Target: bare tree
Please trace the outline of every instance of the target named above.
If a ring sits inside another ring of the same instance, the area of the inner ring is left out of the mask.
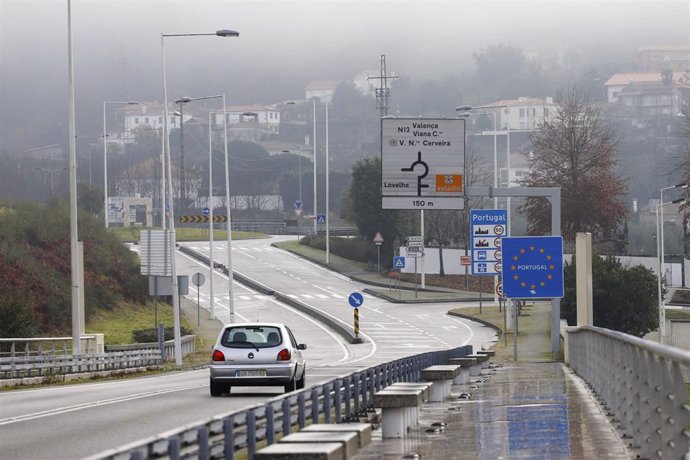
[[[573,241],[576,232],[589,232],[600,238],[618,230],[627,216],[627,210],[623,202],[627,187],[623,180],[614,174],[616,143],[599,109],[591,103],[589,97],[572,88],[560,96],[560,108],[554,118],[543,122],[538,132],[532,136],[533,155],[531,159],[531,170],[523,184],[534,187],[561,187],[561,202],[562,234],[567,241]],[[548,201],[542,198],[529,198],[520,208],[528,217],[527,231],[531,234],[547,234],[550,227],[550,213]]]

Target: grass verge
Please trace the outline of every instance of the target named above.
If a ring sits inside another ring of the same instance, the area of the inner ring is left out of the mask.
[[[206,228],[200,228],[176,227],[176,241],[205,241],[209,239],[209,230]],[[125,228],[110,228],[109,232],[113,233],[120,241],[139,241],[140,235],[141,227],[129,227]],[[262,233],[237,231],[233,231],[232,236],[233,240],[254,239],[267,237]],[[214,240],[223,240],[227,239],[227,232],[224,230],[216,230],[213,231]]]

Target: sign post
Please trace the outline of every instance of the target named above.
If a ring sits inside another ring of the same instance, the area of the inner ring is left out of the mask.
[[[192,282],[197,288],[197,321],[198,319],[197,325],[200,325],[200,304],[199,297],[200,291],[198,288],[205,283],[205,278],[203,274],[197,271],[192,277]]]
[[[355,291],[351,293],[348,297],[348,301],[350,305],[354,308],[354,328],[355,340],[359,341],[359,331],[360,333],[359,324],[359,307],[363,305],[364,301],[363,297],[361,293]]]
[[[381,121],[382,191],[382,209],[464,209],[464,192],[465,120],[460,118],[383,117]]]
[[[514,360],[517,361],[518,308],[514,300],[529,299],[547,299],[562,298],[564,294],[563,267],[563,240],[561,236],[544,236],[540,237],[507,237],[502,240],[502,247],[506,262],[503,266],[503,291],[513,309],[513,314],[515,319],[514,330]]]
[[[380,232],[377,232],[373,239],[373,241],[377,247],[377,273],[381,274],[380,273],[380,247],[384,240]]]

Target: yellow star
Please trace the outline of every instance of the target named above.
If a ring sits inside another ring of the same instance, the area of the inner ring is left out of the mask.
[[[555,267],[555,265],[554,264],[550,264],[549,267],[549,269],[553,270]]]
[[[530,289],[535,289],[536,287],[535,283],[534,285],[533,283],[531,286],[530,284]]]
[[[553,280],[553,276],[552,274],[548,274],[547,277],[547,279],[551,280],[552,278]]]
[[[525,287],[526,285],[526,284],[524,281],[520,283],[521,288],[522,287]]]
[[[539,252],[543,254],[545,251],[542,247],[539,251]]]
[[[544,281],[540,281],[540,286],[543,287],[545,286],[545,282]]]
[[[535,250],[535,246],[533,245],[531,245],[529,249],[531,250],[529,251],[533,251]]]
[[[512,271],[516,270],[516,266],[515,265],[511,265],[511,269]]]
[[[519,276],[517,275],[513,275],[513,279],[517,281],[519,278]]]
[[[519,259],[519,257],[520,256],[517,255],[513,256],[513,260],[516,261],[520,260]]]
[[[547,260],[551,260],[552,258],[552,256],[551,255],[547,255],[546,258]]]
[[[525,254],[526,252],[527,251],[523,248],[520,249],[520,254]]]

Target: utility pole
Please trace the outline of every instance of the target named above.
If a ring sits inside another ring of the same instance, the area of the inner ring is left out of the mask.
[[[376,77],[367,77],[367,80],[379,80],[379,87],[376,88],[375,93],[377,101],[377,108],[381,113],[381,117],[388,116],[388,101],[390,94],[390,90],[388,87],[388,80],[396,80],[400,77],[396,75],[388,75],[386,68],[386,57],[384,53],[380,57],[380,76]]]

